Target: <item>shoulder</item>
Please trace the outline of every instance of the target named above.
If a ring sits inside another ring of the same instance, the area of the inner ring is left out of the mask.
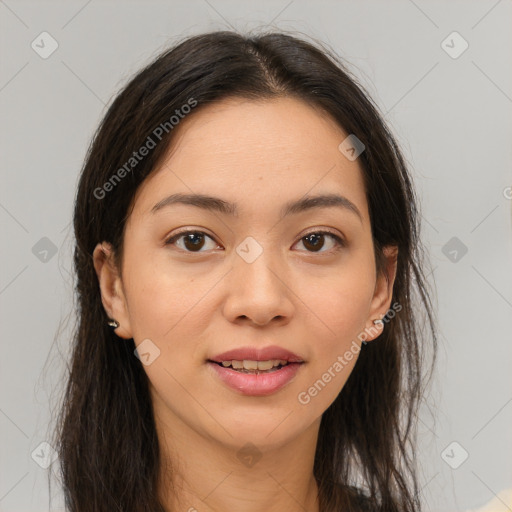
[[[483,507],[469,511],[467,512],[497,512],[501,510],[506,510],[506,506],[510,510],[512,506],[512,489],[504,489],[491,501],[485,504]]]

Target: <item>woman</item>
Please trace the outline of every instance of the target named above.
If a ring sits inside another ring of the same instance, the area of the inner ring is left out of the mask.
[[[57,434],[66,502],[70,511],[342,511],[420,511],[414,447],[416,413],[425,383],[421,365],[427,339],[419,324],[426,323],[436,346],[435,322],[423,269],[416,196],[402,155],[371,100],[339,61],[325,49],[286,34],[272,33],[255,37],[229,32],[214,32],[191,37],[161,55],[137,74],[113,101],[94,138],[81,175],[75,206],[75,262],[79,315],[70,374]]]

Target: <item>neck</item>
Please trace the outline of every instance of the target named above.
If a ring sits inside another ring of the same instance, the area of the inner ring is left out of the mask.
[[[283,512],[319,512],[318,489],[313,473],[314,458],[320,422],[320,418],[305,431],[283,445],[257,448],[249,444],[244,451],[228,445],[224,446],[217,441],[200,435],[190,429],[182,429],[180,424],[165,425],[157,419],[157,429],[161,453],[162,467],[159,484],[159,496],[168,511],[180,510],[190,512],[222,512],[236,510],[243,512]]]

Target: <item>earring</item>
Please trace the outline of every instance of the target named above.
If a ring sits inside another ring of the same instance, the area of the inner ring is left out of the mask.
[[[115,319],[114,321],[113,319],[108,321],[108,325],[113,329],[114,329],[118,328],[120,324]]]
[[[377,319],[373,320],[374,325],[382,325],[383,328],[384,326],[384,321],[381,319]]]

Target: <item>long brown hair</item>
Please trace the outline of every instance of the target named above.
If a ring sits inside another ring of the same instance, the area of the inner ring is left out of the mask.
[[[74,213],[77,324],[73,340],[71,364],[55,432],[61,478],[67,509],[72,512],[167,512],[158,499],[158,479],[162,467],[146,372],[134,353],[134,340],[122,340],[108,327],[92,256],[96,243],[106,241],[112,244],[119,264],[122,257],[123,231],[137,188],[157,166],[170,146],[176,120],[218,100],[236,96],[251,99],[294,97],[324,110],[347,132],[356,136],[366,147],[358,161],[362,167],[371,223],[377,271],[383,271],[383,246],[398,245],[398,261],[392,301],[402,308],[386,325],[378,339],[363,346],[358,361],[342,391],[322,416],[314,466],[321,511],[363,510],[363,499],[370,511],[409,512],[421,510],[415,454],[416,415],[434,363],[437,341],[435,317],[425,271],[425,256],[419,237],[420,217],[414,188],[400,149],[368,94],[337,56],[327,48],[287,34],[271,32],[255,36],[220,30],[187,38],[161,54],[133,77],[112,102],[94,137],[81,172]],[[148,144],[149,136],[155,144],[143,159],[131,160],[134,151]],[[425,355],[430,354],[430,372],[424,371]]]

